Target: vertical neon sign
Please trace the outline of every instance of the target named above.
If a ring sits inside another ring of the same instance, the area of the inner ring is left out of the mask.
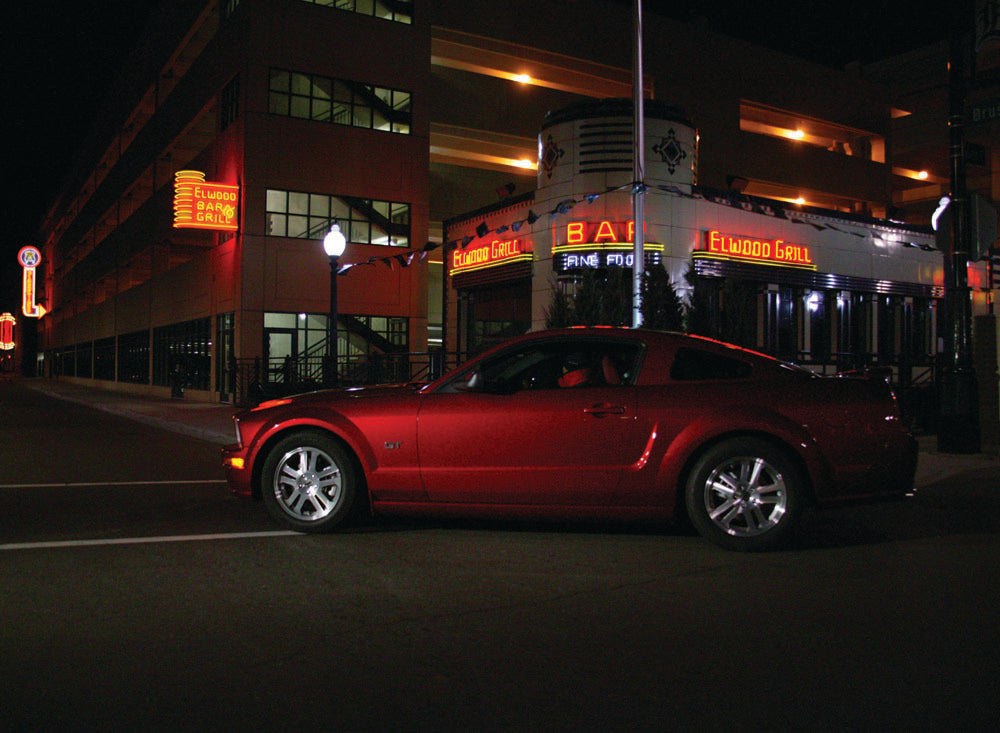
[[[0,315],[0,350],[8,351],[13,350],[15,346],[14,335],[14,329],[16,321],[12,314],[6,312]]]
[[[25,316],[40,318],[46,313],[46,309],[36,302],[37,286],[35,269],[41,263],[41,255],[38,249],[32,246],[25,246],[19,252],[18,259],[23,268],[23,279],[22,310]]]

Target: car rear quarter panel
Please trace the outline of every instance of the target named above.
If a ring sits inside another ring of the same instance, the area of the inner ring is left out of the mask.
[[[855,378],[829,378],[812,380],[789,392],[788,411],[791,417],[805,425],[820,447],[833,470],[827,498],[846,498],[898,494],[912,489],[917,457],[915,441],[902,424],[896,404],[889,387],[884,381]]]
[[[624,486],[639,490],[635,500],[656,505],[674,506],[692,464],[705,449],[728,437],[755,435],[770,440],[783,449],[798,463],[811,487],[822,488],[830,481],[831,467],[805,427],[772,407],[747,401],[747,394],[753,391],[763,395],[763,385],[759,383],[717,382],[642,388],[639,397],[641,430],[647,436],[648,454],[644,461],[633,464],[634,482],[626,480]]]

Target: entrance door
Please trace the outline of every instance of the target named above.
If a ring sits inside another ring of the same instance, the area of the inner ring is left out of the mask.
[[[291,371],[298,354],[298,332],[294,329],[265,328],[265,357],[266,361],[265,378],[268,383],[292,383],[294,376]]]

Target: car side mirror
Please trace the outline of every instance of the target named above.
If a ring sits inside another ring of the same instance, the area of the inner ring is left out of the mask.
[[[479,371],[474,371],[465,382],[457,382],[454,386],[454,390],[462,392],[480,392],[484,391],[484,379]]]

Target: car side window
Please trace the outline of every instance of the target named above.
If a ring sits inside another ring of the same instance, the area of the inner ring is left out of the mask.
[[[752,367],[748,362],[707,351],[688,347],[682,347],[677,350],[670,372],[671,379],[677,381],[700,381],[730,379],[740,379],[749,377],[752,371]]]
[[[640,345],[634,342],[566,339],[525,345],[517,349],[501,353],[480,365],[475,375],[468,375],[467,389],[500,394],[507,394],[528,390],[565,389],[629,385],[634,383],[636,366]]]

